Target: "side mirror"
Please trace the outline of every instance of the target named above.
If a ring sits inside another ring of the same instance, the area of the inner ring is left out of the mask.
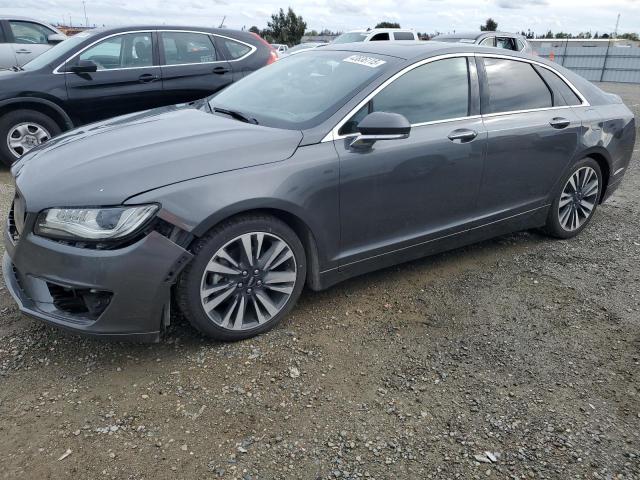
[[[52,34],[47,37],[47,39],[48,43],[53,44],[57,44],[63,41],[67,38],[65,35],[59,34]]]
[[[69,67],[69,71],[75,73],[88,73],[97,72],[98,68],[97,64],[90,60],[79,60],[76,64]]]
[[[411,125],[407,119],[402,114],[383,112],[371,112],[356,126],[360,133],[349,146],[353,148],[368,148],[377,141],[382,140],[391,140],[404,139],[409,137],[411,129]]]

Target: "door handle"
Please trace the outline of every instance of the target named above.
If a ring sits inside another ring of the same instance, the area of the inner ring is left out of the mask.
[[[471,141],[477,137],[477,132],[473,130],[467,129],[457,129],[453,131],[448,135],[449,140],[455,143],[466,143]]]
[[[143,74],[138,79],[140,83],[150,83],[155,81],[159,79],[160,78],[156,75],[150,74]]]
[[[230,72],[230,69],[226,67],[219,66],[217,67],[216,67],[211,71],[215,74],[221,75],[226,73]]]
[[[561,129],[565,128],[570,125],[570,120],[560,117],[554,117],[549,123],[552,127],[557,129]]]
[[[24,49],[19,49],[21,50],[16,50],[16,53],[24,54],[28,54],[32,53],[32,51]]]

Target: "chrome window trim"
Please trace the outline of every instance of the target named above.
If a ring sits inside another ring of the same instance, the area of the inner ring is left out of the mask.
[[[563,75],[552,67],[537,61],[530,59],[515,57],[501,54],[468,52],[464,53],[445,54],[436,56],[421,60],[404,68],[385,81],[359,103],[346,115],[335,126],[321,141],[321,143],[348,138],[357,134],[352,134],[340,135],[338,132],[347,121],[376,95],[390,84],[408,72],[423,65],[436,61],[448,58],[469,57],[495,58],[519,61],[540,66],[547,69],[560,77],[578,97],[583,103],[579,105],[567,106],[545,107],[541,108],[512,111],[496,112],[487,114],[477,115],[412,124],[412,128],[427,125],[451,122],[469,119],[488,118],[499,116],[550,110],[558,110],[575,107],[587,107],[591,105],[575,86]]]
[[[137,67],[125,67],[100,71],[115,71],[139,69],[146,69],[156,67],[167,67],[224,63],[228,63],[243,60],[254,53],[258,49],[255,46],[240,40],[227,36],[210,32],[206,32],[197,30],[167,29],[160,29],[158,30],[140,30],[126,31],[114,33],[101,38],[89,44],[66,59],[53,70],[53,74],[65,74],[73,72],[62,72],[58,70],[72,59],[98,43],[104,40],[120,35],[136,33],[160,33],[167,32],[190,33],[195,33],[224,38],[243,44],[249,47],[250,51],[243,56],[232,60],[218,60],[210,62],[192,63],[169,65],[156,65]]]
[[[53,74],[62,74],[73,73],[71,72],[60,72],[59,69],[61,68],[68,62],[75,57],[81,54],[88,49],[97,44],[105,40],[119,35],[123,35],[135,33],[146,33],[153,34],[154,30],[148,30],[144,30],[124,31],[111,34],[96,40],[70,56],[66,59],[53,70]],[[126,70],[146,68],[158,67],[156,64],[151,66],[141,67],[126,67],[114,69],[102,70],[103,71],[111,71]]]

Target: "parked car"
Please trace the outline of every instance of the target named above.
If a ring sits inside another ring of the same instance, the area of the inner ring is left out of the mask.
[[[287,56],[295,54],[323,46],[328,44],[324,42],[306,42],[297,45],[293,47],[289,48],[283,56]]]
[[[617,96],[606,93],[565,68],[542,59],[463,44],[370,42],[332,45],[290,56],[239,81],[197,106],[168,107],[125,116],[73,130],[29,152],[12,168],[16,189],[5,235],[6,251],[3,262],[4,282],[24,313],[69,330],[107,336],[155,341],[169,321],[172,295],[185,316],[199,331],[222,340],[244,339],[272,328],[292,309],[305,284],[318,291],[352,276],[517,230],[541,227],[553,237],[570,238],[580,233],[594,217],[597,207],[618,188],[630,162],[636,134],[634,115]]]
[[[355,30],[344,33],[333,40],[333,42],[338,44],[343,43],[363,42],[376,41],[416,41],[420,40],[416,32],[410,29],[394,28],[375,28],[377,29]]]
[[[9,165],[32,148],[62,132],[73,127],[123,114],[161,106],[193,101],[208,96],[259,68],[276,60],[277,56],[266,41],[252,33],[231,30],[194,27],[158,27],[147,26],[89,30],[78,34],[59,44],[20,68],[0,73],[0,160]]]
[[[67,38],[65,34],[51,25],[30,18],[15,16],[0,16],[0,69],[9,69],[15,66],[22,66],[53,46],[63,41]]]
[[[454,43],[463,43],[494,47],[520,52],[530,54],[533,52],[532,47],[524,36],[516,34],[503,32],[481,31],[483,32],[471,32],[446,35],[438,35],[431,40],[436,41]]]
[[[285,44],[271,44],[271,47],[277,52],[278,56],[281,56],[286,53],[289,47]]]

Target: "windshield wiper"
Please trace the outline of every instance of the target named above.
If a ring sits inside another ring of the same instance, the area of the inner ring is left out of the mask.
[[[20,66],[15,65],[17,66],[13,66],[12,65],[11,70],[15,72],[24,71],[24,68],[20,67],[22,66]]]
[[[213,110],[215,112],[225,114],[230,116],[238,120],[245,122],[245,123],[258,124],[258,122],[255,118],[251,118],[238,111],[232,110],[216,107],[214,107]]]

